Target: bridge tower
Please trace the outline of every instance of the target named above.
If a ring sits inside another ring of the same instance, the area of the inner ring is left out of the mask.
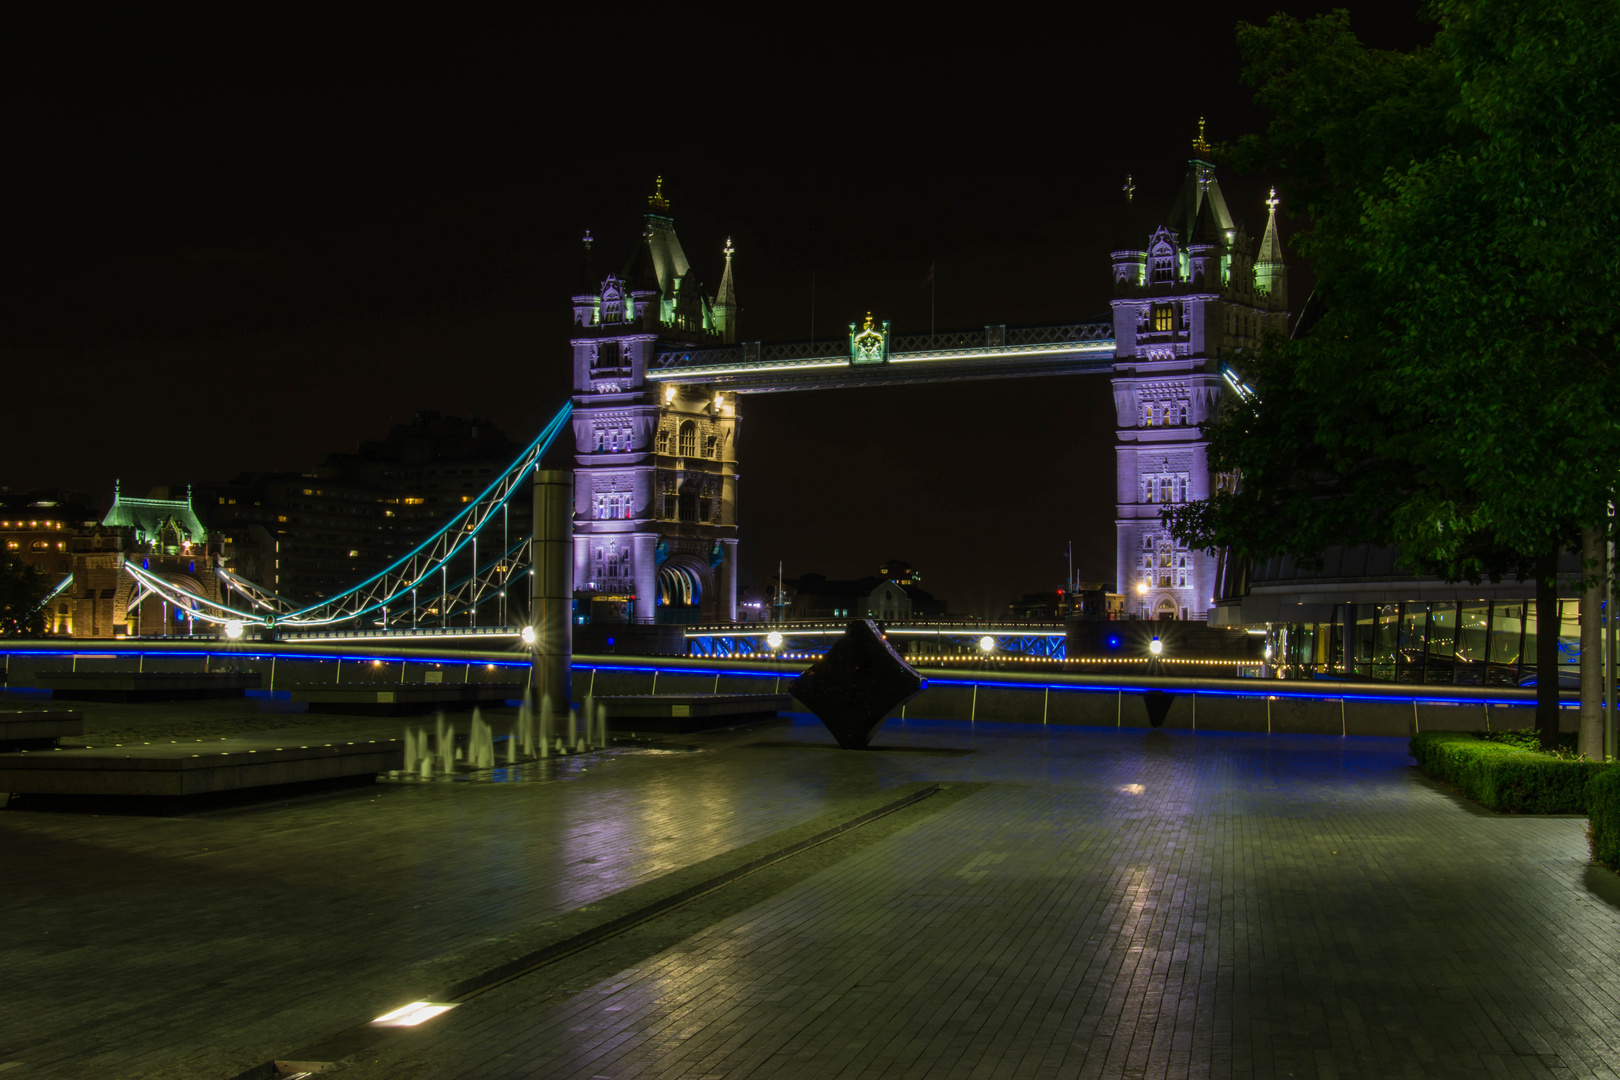
[[[1144,220],[1134,200],[1134,186],[1127,180],[1125,225],[1130,231],[1113,254],[1116,359],[1112,383],[1117,413],[1116,474],[1116,573],[1127,611],[1146,618],[1207,619],[1216,585],[1216,557],[1177,545],[1159,518],[1166,505],[1210,497],[1216,484],[1198,425],[1215,414],[1223,387],[1220,364],[1257,345],[1264,334],[1287,332],[1286,275],[1275,218],[1276,198],[1267,199],[1268,221],[1258,252],[1243,225],[1232,218],[1218,182],[1202,119],[1184,181],[1167,218]]]
[[[738,312],[731,263],[734,252],[728,239],[720,289],[706,296],[680,245],[660,178],[644,217],[641,239],[621,273],[596,274],[589,232],[584,239],[584,268],[573,303],[574,425],[576,452],[574,551],[574,595],[596,620],[687,622],[736,619],[736,447],[740,397],[702,385],[648,384],[645,371],[660,344],[676,347],[711,346],[736,341]]]

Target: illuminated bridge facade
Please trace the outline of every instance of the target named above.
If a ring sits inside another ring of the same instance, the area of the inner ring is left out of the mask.
[[[1117,416],[1116,574],[1133,615],[1203,621],[1219,586],[1216,558],[1177,544],[1159,522],[1166,505],[1209,497],[1216,489],[1199,425],[1213,415],[1225,390],[1223,363],[1287,325],[1285,276],[1272,198],[1265,233],[1257,246],[1228,210],[1201,134],[1178,198],[1167,214],[1143,217],[1127,182],[1124,235],[1111,256],[1116,295],[1108,315],[1064,324],[900,334],[870,315],[836,339],[777,344],[739,341],[732,245],[727,241],[719,285],[711,292],[699,281],[677,238],[669,203],[660,190],[650,198],[640,242],[621,273],[598,274],[587,233],[581,289],[573,298],[574,431],[576,442],[575,589],[598,620],[677,623],[732,622],[736,619],[739,423],[747,394],[1042,376],[1104,374],[1112,376]]]

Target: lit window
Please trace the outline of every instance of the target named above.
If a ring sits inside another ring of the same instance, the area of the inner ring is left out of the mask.
[[[1155,304],[1153,308],[1152,316],[1153,328],[1154,332],[1168,332],[1174,329],[1173,321],[1174,317],[1172,304]]]

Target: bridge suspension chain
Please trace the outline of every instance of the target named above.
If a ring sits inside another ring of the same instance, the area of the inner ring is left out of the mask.
[[[141,590],[161,596],[190,617],[212,624],[310,629],[377,615],[386,626],[410,616],[413,593],[439,599],[440,616],[445,620],[469,613],[474,620],[479,607],[497,598],[514,577],[524,581],[531,545],[529,532],[500,544],[487,561],[474,557],[472,568],[450,580],[450,563],[464,552],[477,550],[477,540],[529,478],[572,414],[571,402],[557,412],[535,440],[481,494],[413,550],[369,578],[341,592],[303,607],[223,568],[215,570],[231,603],[207,599],[128,561],[125,566]]]

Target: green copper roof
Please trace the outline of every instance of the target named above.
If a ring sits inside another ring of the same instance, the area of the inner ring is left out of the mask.
[[[137,539],[143,540],[155,536],[163,522],[172,517],[182,533],[181,539],[197,544],[206,543],[207,533],[194,512],[189,500],[166,500],[131,498],[115,495],[114,503],[102,521],[103,526],[133,528],[137,530]]]

